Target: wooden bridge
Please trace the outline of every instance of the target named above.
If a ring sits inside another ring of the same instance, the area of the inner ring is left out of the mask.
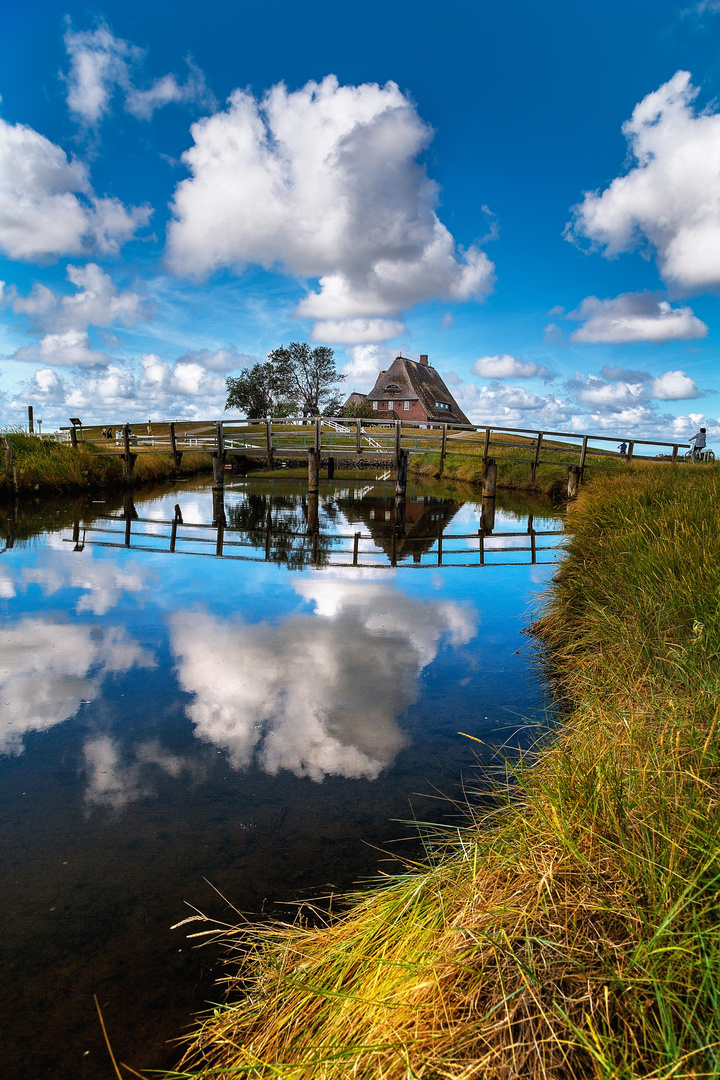
[[[532,480],[544,465],[560,465],[568,467],[568,496],[574,495],[586,469],[607,467],[607,457],[619,457],[618,446],[625,442],[627,449],[623,457],[628,463],[637,455],[676,462],[681,444],[627,437],[497,426],[438,424],[399,420],[389,426],[387,420],[310,417],[291,417],[282,419],[202,421],[171,421],[136,424],[83,426],[78,423],[60,430],[59,436],[77,448],[81,442],[95,446],[102,453],[122,457],[126,482],[131,485],[135,458],[142,453],[170,453],[178,466],[185,451],[207,452],[213,455],[214,486],[223,487],[226,463],[231,466],[244,458],[263,458],[271,470],[280,461],[308,461],[310,491],[316,490],[319,467],[326,464],[331,479],[336,461],[388,463],[398,471],[398,489],[404,489],[408,455],[437,454],[441,474],[446,456],[482,458],[487,496],[493,497],[497,462],[505,460],[528,465]]]

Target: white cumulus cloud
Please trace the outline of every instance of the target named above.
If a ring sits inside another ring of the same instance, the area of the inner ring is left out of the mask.
[[[659,400],[680,400],[696,398],[701,395],[693,379],[680,370],[666,372],[651,381],[651,387],[650,394],[652,398]]]
[[[676,288],[690,293],[720,286],[720,113],[708,109],[698,114],[693,104],[698,92],[688,72],[678,71],[669,81],[643,99],[622,128],[636,163],[626,174],[615,178],[604,192],[587,192],[582,202],[574,208],[574,219],[565,232],[572,239],[587,238],[611,256],[638,248],[654,250],[662,277]]]
[[[656,342],[697,339],[707,336],[708,326],[694,315],[690,307],[672,307],[667,301],[658,299],[652,292],[640,293],[625,293],[616,297],[602,300],[592,296],[586,297],[575,311],[566,317],[583,322],[582,326],[571,334],[571,341],[590,343],[618,343],[642,341]]]
[[[192,125],[194,144],[182,157],[192,175],[177,186],[173,204],[174,219],[168,231],[168,262],[177,274],[204,274],[224,266],[239,271],[251,263],[319,280],[319,291],[310,293],[296,309],[299,315],[323,321],[395,316],[405,307],[430,299],[466,300],[485,297],[494,280],[493,265],[476,245],[462,252],[436,214],[437,188],[416,159],[432,136],[413,105],[394,83],[341,86],[333,75],[292,92],[277,84],[259,102],[247,91],[235,90],[226,109]]]
[[[522,361],[508,354],[479,357],[473,364],[471,368],[472,373],[484,378],[498,379],[511,378],[529,378],[537,376],[548,378],[549,374],[548,369],[531,361]]]
[[[146,306],[141,295],[130,290],[120,291],[113,282],[111,277],[96,264],[91,262],[83,266],[68,265],[67,277],[77,290],[73,295],[56,293],[42,284],[35,284],[27,298],[13,294],[12,309],[14,313],[28,315],[34,325],[57,331],[84,330],[90,325],[104,327],[116,323],[129,327],[145,314]]]
[[[149,219],[152,210],[148,206],[127,208],[116,198],[97,198],[91,187],[87,167],[77,160],[69,160],[63,149],[26,125],[8,123],[0,118],[0,249],[11,258],[26,260],[50,259],[65,255],[94,251],[114,255]]]

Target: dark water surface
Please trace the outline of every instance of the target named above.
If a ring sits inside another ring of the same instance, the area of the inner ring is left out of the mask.
[[[405,536],[394,540],[394,491],[386,482],[340,480],[321,491],[317,535],[305,536],[312,513],[300,483],[247,478],[225,489],[226,530],[211,527],[218,514],[209,486],[191,481],[156,494],[136,494],[136,520],[122,521],[123,501],[63,503],[0,513],[0,612],[0,1040],[3,1076],[20,1080],[112,1077],[93,1001],[97,993],[117,1058],[139,1069],[171,1066],[178,1058],[173,1043],[204,1003],[218,996],[219,955],[211,949],[193,950],[182,929],[169,929],[195,906],[214,918],[238,921],[217,891],[248,915],[291,916],[293,901],[348,888],[394,863],[378,846],[411,854],[417,848],[410,819],[445,822],[458,819],[452,804],[477,777],[477,748],[461,731],[495,744],[522,742],[527,721],[543,717],[544,698],[530,661],[533,646],[521,632],[552,567],[558,537],[540,535],[563,526],[552,507],[498,499],[493,538],[486,541],[485,566],[479,566],[480,507],[457,489],[410,485]],[[182,511],[183,526],[171,527],[176,502]]]

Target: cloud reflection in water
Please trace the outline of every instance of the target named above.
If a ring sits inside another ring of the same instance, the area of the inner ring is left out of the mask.
[[[21,754],[23,749],[23,737],[26,732],[46,730],[74,715],[83,700],[93,700],[100,695],[104,673],[129,671],[133,666],[154,667],[155,661],[151,654],[126,636],[124,629],[117,627],[98,628],[76,623],[68,623],[43,617],[27,617],[8,628],[0,629],[0,754]]]
[[[293,584],[297,592],[314,606],[315,614],[296,614],[278,624],[243,622],[241,618],[225,619],[201,611],[172,615],[170,629],[180,685],[195,698],[186,709],[198,736],[227,751],[231,765],[238,770],[254,761],[272,775],[284,769],[320,782],[326,774],[374,779],[390,764],[406,740],[395,719],[418,698],[418,674],[433,661],[444,638],[454,645],[466,644],[477,632],[477,614],[470,605],[412,599],[390,585],[387,578],[346,580],[341,571],[330,574],[308,574]]]

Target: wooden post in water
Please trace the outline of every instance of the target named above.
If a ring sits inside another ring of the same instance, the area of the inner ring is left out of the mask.
[[[536,443],[535,453],[531,469],[531,478],[532,482],[535,482],[537,470],[540,462],[540,457],[543,439],[543,432],[538,432]]]
[[[497,481],[497,464],[494,459],[488,458],[484,465],[483,492],[483,498],[495,498]]]
[[[484,541],[484,533],[482,529],[478,530],[479,559],[480,565],[484,565],[485,558]]]
[[[407,450],[399,449],[396,461],[396,496],[401,496],[405,499],[407,484],[407,480],[408,460],[409,454]]]
[[[635,442],[630,440],[628,447],[628,451],[626,459],[626,464],[630,464],[632,460]]]
[[[169,431],[171,450],[175,471],[179,470],[182,458],[182,452],[177,450],[177,443],[175,427],[175,423],[172,421],[169,425]]]
[[[308,450],[308,495],[317,494],[319,490],[319,479],[320,455],[317,449],[312,448]]]
[[[437,565],[441,566],[443,562],[443,533],[441,528],[438,533],[437,550]]]
[[[132,488],[134,476],[134,467],[136,456],[130,452],[130,428],[129,424],[125,424],[123,428],[123,480],[125,488]]]
[[[531,555],[531,563],[536,564],[536,533],[533,524],[534,518],[532,514],[528,514],[528,522],[527,531],[530,537]]]
[[[567,499],[572,499],[577,497],[581,479],[581,468],[577,465],[569,465],[568,474]]]
[[[33,406],[28,404],[28,430],[30,434],[34,434],[34,423]]]
[[[361,455],[363,451],[361,439],[361,432],[362,420],[358,417],[356,420],[356,451],[358,455]]]
[[[353,555],[353,566],[357,566],[358,564],[359,543],[361,535],[360,531],[354,534]]]
[[[213,475],[212,484],[213,492],[218,491],[222,492],[224,487],[225,456],[223,427],[222,422],[216,422],[216,437],[217,449],[212,453],[213,463]]]
[[[398,420],[395,421],[395,456],[396,468],[397,468],[401,453],[401,422]]]
[[[333,480],[335,472],[335,458],[331,456],[327,460],[328,480]]]

